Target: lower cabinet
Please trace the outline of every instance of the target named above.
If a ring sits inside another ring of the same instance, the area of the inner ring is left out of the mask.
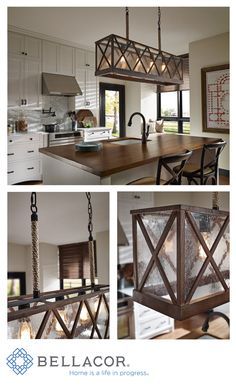
[[[127,299],[129,300],[118,302],[118,339],[132,339],[135,337],[134,334],[134,319],[133,306],[133,302],[132,298]]]
[[[47,146],[47,136],[41,133],[27,134],[22,134],[10,135],[8,138],[8,169],[7,173],[8,177],[8,184],[14,184],[27,181],[42,180],[42,167],[39,152],[39,148]]]
[[[135,332],[135,339],[149,339],[159,335],[165,333],[173,331],[174,327],[174,320],[166,315],[162,314],[140,304],[134,302],[134,310]]]

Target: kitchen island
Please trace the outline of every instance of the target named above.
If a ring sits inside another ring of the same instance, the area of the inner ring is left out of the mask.
[[[188,135],[168,134],[157,135],[145,144],[142,144],[140,138],[124,138],[102,141],[102,149],[96,152],[81,152],[76,150],[74,145],[69,145],[41,148],[40,151],[42,160],[43,176],[43,183],[50,185],[58,184],[59,185],[111,185],[124,185],[131,181],[144,176],[155,176],[156,172],[158,157],[165,155],[174,154],[188,149],[199,153],[204,144],[216,142],[220,138],[197,137]]]

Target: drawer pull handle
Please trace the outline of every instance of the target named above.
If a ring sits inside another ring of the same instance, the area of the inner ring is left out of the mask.
[[[34,168],[35,167],[31,167],[27,168],[27,170],[33,170]]]
[[[11,156],[12,156],[16,153],[9,153],[6,155]]]
[[[15,171],[11,171],[7,172],[7,174],[13,174],[14,172]]]
[[[33,138],[28,138],[31,140],[33,140]]]
[[[149,327],[146,327],[142,330],[146,331],[152,328],[150,327],[152,326],[147,326]]]
[[[34,150],[28,150],[27,153],[34,153]]]
[[[9,140],[9,142],[13,142],[13,140]]]

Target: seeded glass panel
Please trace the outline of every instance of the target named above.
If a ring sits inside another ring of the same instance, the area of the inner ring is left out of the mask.
[[[151,253],[148,247],[142,232],[138,224],[137,225],[137,260],[138,280],[139,285],[141,281],[146,269],[149,262],[151,258]]]
[[[8,323],[8,338],[15,339],[21,339],[25,340],[30,339],[29,334],[29,329],[25,329],[24,333],[23,331],[21,338],[19,335],[19,331],[21,326],[24,322],[30,326],[31,326],[33,334],[33,339],[32,337],[33,340],[39,328],[45,314],[45,312],[44,312],[37,314],[33,315],[28,318],[25,318],[9,322]]]
[[[194,281],[206,258],[205,252],[203,251],[202,247],[194,233],[189,223],[186,218],[185,223],[185,298],[186,298],[192,286]]]
[[[150,293],[151,293],[157,296],[162,297],[169,298],[168,292],[163,281],[158,269],[157,268],[156,263],[154,263],[143,289],[143,292]]]
[[[162,212],[158,212],[142,215],[142,219],[148,234],[155,248],[162,234],[172,212],[170,211],[160,211]]]
[[[172,289],[176,296],[177,292],[177,240],[176,235],[177,227],[176,222],[177,224],[177,220],[175,219],[173,224],[161,249],[158,256],[162,266],[169,281]]]
[[[193,301],[199,298],[203,297],[220,292],[224,292],[224,289],[215,272],[213,268],[209,265],[206,270],[206,271],[201,279],[199,284],[196,290],[193,295],[192,300]]]

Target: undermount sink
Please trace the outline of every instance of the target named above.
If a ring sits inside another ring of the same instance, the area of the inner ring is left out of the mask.
[[[141,139],[122,139],[124,140],[120,139],[122,140],[117,140],[112,143],[114,144],[125,145],[129,145],[141,143]]]

